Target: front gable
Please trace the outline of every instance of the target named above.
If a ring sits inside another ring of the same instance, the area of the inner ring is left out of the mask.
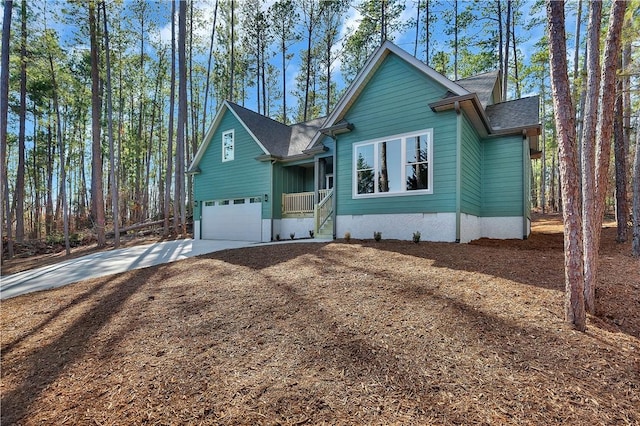
[[[255,139],[243,123],[230,108],[223,106],[218,113],[190,168],[191,171],[198,169],[194,182],[194,196],[196,200],[203,201],[245,197],[260,197],[270,193],[269,182],[270,163],[259,161],[255,158],[265,154],[265,150]],[[223,158],[223,143],[230,134],[233,138],[233,153]]]
[[[437,113],[429,109],[429,103],[442,98],[451,88],[397,54],[390,52],[377,66],[375,71],[358,90],[357,98],[347,103],[345,108],[334,119],[345,120],[353,125],[352,132],[337,135],[338,214],[363,214],[401,212],[405,213],[428,212],[451,212],[455,210],[456,152],[456,117],[454,111]],[[395,173],[389,173],[390,184],[402,192],[377,193],[367,197],[356,194],[357,172],[354,168],[355,149],[364,144],[386,139],[400,140],[396,149],[401,158],[392,157],[391,150],[389,161],[394,161]],[[405,160],[410,156],[407,149],[409,138],[418,134],[428,136],[431,161],[425,170],[428,174],[428,187],[423,190],[406,190],[407,174]]]
[[[221,131],[221,126],[226,129],[221,132],[230,131],[230,129],[241,128],[260,149],[260,153],[256,156],[270,154],[266,147],[262,143],[253,133],[244,121],[237,114],[229,102],[225,101],[217,112],[212,123],[208,129],[199,148],[194,157],[188,169],[188,173],[198,173],[202,170],[200,163],[205,153],[209,149],[209,145],[215,140],[215,134]],[[225,119],[225,123],[221,122]]]

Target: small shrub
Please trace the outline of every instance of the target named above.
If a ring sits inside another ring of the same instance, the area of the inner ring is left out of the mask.
[[[350,232],[346,232],[344,235],[344,238],[347,243],[349,243],[351,238],[351,236]]]
[[[276,234],[276,241],[280,241],[281,239],[279,234]]]
[[[413,242],[417,244],[418,242],[419,244],[420,240],[421,235],[419,231],[417,231],[413,233]]]
[[[314,236],[314,231],[312,230],[307,231],[309,232],[310,239],[311,238],[315,237]]]
[[[380,232],[374,232],[374,239],[377,243],[378,242],[380,241],[382,237],[382,233]]]
[[[293,240],[295,236],[295,233],[293,232],[291,233],[290,234],[290,239]]]

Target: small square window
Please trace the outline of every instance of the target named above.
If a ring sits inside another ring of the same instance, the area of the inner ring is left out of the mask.
[[[222,162],[231,161],[234,159],[234,130],[223,132],[222,137]]]

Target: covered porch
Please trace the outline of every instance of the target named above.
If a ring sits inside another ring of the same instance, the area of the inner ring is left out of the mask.
[[[283,220],[298,219],[313,220],[313,226],[308,226],[317,237],[321,231],[333,237],[333,209],[334,205],[333,194],[333,166],[332,157],[318,158],[312,163],[293,167],[307,170],[299,172],[299,176],[309,184],[303,184],[285,185],[284,190],[281,195],[281,216]],[[313,182],[304,178],[309,176],[312,172]],[[299,187],[307,190],[299,191]]]

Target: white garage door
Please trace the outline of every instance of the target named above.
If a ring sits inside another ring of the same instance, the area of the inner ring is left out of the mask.
[[[262,241],[262,206],[259,198],[241,198],[239,199],[233,199],[217,201],[210,201],[204,202],[202,207],[201,234],[202,239],[230,240],[247,241]]]

